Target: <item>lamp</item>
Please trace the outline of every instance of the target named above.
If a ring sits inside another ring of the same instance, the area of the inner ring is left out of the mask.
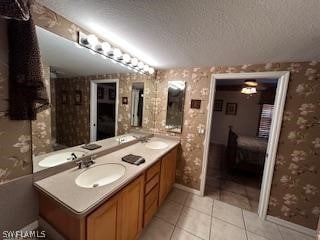
[[[247,79],[249,80],[245,80],[244,84],[251,87],[256,87],[258,84],[255,79]]]
[[[78,34],[78,42],[77,47],[84,47],[88,49],[93,54],[99,54],[104,59],[109,58],[112,62],[117,63],[130,69],[136,72],[147,74],[153,74],[156,70],[138,59],[134,57],[132,58],[128,53],[124,53],[118,48],[112,47],[109,43],[104,41],[100,41],[96,36],[92,34],[88,35],[84,33],[79,31]]]
[[[245,94],[250,95],[257,93],[256,88],[257,87],[244,87],[241,89],[241,93]]]

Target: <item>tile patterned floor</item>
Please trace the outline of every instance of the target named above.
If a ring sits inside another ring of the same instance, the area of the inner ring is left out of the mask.
[[[209,197],[200,197],[190,193],[174,188],[147,228],[143,232],[140,239],[143,240],[313,240],[314,238],[302,234],[270,222],[264,221],[258,218],[257,214]]]

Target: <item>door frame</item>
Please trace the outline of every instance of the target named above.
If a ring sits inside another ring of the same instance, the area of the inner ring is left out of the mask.
[[[258,214],[260,218],[264,219],[266,218],[268,206],[273,175],[281,127],[283,114],[287,91],[290,73],[289,71],[276,71],[272,72],[263,72],[241,73],[212,74],[211,78],[207,120],[207,130],[205,134],[203,162],[201,176],[200,193],[203,197],[205,189],[206,176],[210,141],[212,119],[216,85],[216,79],[246,79],[269,78],[277,78],[278,80],[274,105],[275,105],[271,126],[267,149],[266,158],[263,174],[258,210]]]
[[[118,124],[118,116],[119,96],[119,79],[103,79],[99,80],[91,80],[90,83],[90,142],[98,141],[96,139],[97,118],[97,85],[101,83],[116,83],[116,87],[115,116],[115,136],[117,136]]]

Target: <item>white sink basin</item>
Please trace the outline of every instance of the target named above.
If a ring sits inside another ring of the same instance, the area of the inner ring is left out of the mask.
[[[80,151],[67,151],[69,152],[53,153],[53,154],[46,157],[42,160],[39,162],[39,166],[42,167],[51,167],[55,166],[68,162],[72,161],[72,155],[70,154],[74,153],[77,157],[78,158],[84,156],[85,153]]]
[[[103,164],[94,166],[82,173],[77,177],[75,181],[78,186],[85,188],[93,188],[103,186],[111,183],[121,178],[125,174],[125,170],[126,170],[124,166],[119,164],[113,164],[109,163],[111,164]]]
[[[164,142],[160,141],[152,141],[147,143],[144,145],[148,148],[153,149],[163,149],[169,146],[168,145],[168,144]]]

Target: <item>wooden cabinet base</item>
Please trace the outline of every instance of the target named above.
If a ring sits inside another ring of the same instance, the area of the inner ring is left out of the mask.
[[[177,148],[174,148],[159,161],[157,162],[125,187],[87,216],[80,218],[51,198],[41,192],[39,194],[39,206],[40,216],[50,224],[62,235],[67,239],[74,240],[134,240],[138,239],[143,227],[149,223],[159,207],[171,189],[175,179],[175,173],[177,152]]]
[[[72,240],[86,240],[86,218],[77,218],[73,215],[66,209],[56,202],[56,201],[42,193],[39,193],[39,212],[40,216],[44,219],[58,231],[62,235],[66,238]]]

